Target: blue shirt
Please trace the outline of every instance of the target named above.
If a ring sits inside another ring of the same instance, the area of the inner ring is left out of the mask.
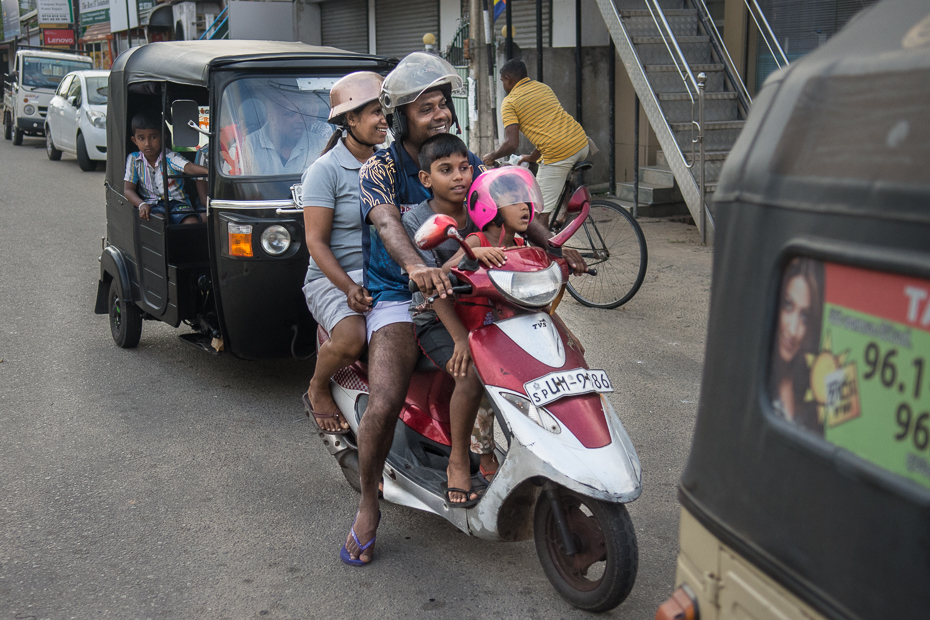
[[[418,163],[413,161],[399,143],[395,142],[389,148],[379,150],[362,166],[359,176],[361,217],[363,222],[362,231],[362,243],[364,266],[364,286],[372,295],[375,304],[381,301],[408,301],[412,298],[408,288],[408,277],[388,253],[374,225],[369,221],[368,216],[373,207],[383,204],[392,205],[399,209],[401,215],[422,202],[432,198],[432,193],[421,184],[418,176],[420,169]],[[480,158],[469,151],[468,158],[475,172],[474,178],[486,170]]]

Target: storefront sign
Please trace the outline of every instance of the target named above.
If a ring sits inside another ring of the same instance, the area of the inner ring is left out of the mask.
[[[85,29],[89,26],[96,24],[109,22],[110,18],[110,4],[109,0],[80,0],[80,20],[82,28]]]
[[[38,23],[43,24],[69,24],[74,23],[74,18],[71,0],[37,0]]]
[[[46,29],[43,31],[44,41],[44,45],[55,46],[70,46],[74,45],[75,41],[74,31],[71,29]]]
[[[2,0],[3,40],[12,40],[17,38],[20,34],[19,7],[18,0]]]

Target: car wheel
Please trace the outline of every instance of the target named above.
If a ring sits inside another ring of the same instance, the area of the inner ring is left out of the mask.
[[[12,143],[17,146],[22,145],[23,141],[24,134],[22,130],[14,126],[12,136]]]
[[[6,113],[4,116],[4,139],[11,140],[12,136],[12,124],[10,120],[10,116]]]
[[[92,171],[96,169],[96,162],[90,159],[86,148],[85,141],[82,134],[78,134],[76,141],[76,154],[79,166],[83,172]]]
[[[59,161],[63,153],[55,147],[52,137],[51,132],[49,127],[46,127],[46,150],[49,160],[55,161]]]

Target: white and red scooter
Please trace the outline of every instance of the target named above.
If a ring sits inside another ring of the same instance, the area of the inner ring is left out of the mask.
[[[552,312],[563,294],[569,271],[566,261],[536,247],[509,248],[503,268],[486,269],[479,264],[470,248],[457,236],[455,219],[438,214],[422,225],[415,238],[420,249],[430,249],[450,238],[457,238],[467,255],[452,272],[457,311],[469,332],[471,356],[499,424],[497,455],[501,465],[477,504],[465,510],[447,502],[442,490],[450,451],[449,401],[454,381],[423,357],[410,385],[383,473],[383,495],[386,500],[439,515],[470,535],[489,540],[518,541],[533,537],[544,572],[558,592],[573,605],[593,612],[617,607],[632,590],[638,567],[638,548],[632,521],[624,505],[636,499],[641,493],[641,466],[633,445],[605,394],[614,390],[606,371],[589,368],[578,342]],[[355,434],[368,402],[367,366],[360,362],[339,371],[333,378],[332,395]],[[321,439],[340,465],[349,483],[358,490],[358,458],[353,434],[333,435],[320,431]],[[570,212],[578,214],[550,243],[554,253],[579,229],[589,210],[587,189],[581,187],[571,201]],[[319,342],[325,342],[327,335],[320,329]]]

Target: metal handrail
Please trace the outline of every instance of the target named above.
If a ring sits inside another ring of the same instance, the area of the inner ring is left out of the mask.
[[[743,0],[752,17],[765,43],[779,68],[783,66],[779,61],[772,47],[774,45],[782,59],[785,67],[790,64],[761,8],[756,0],[752,0],[752,4],[756,10],[755,12],[750,5],[749,0]],[[765,27],[764,31],[759,22],[760,18]],[[758,17],[755,13],[758,12]],[[768,35],[766,37],[766,30]]]
[[[212,35],[208,37],[212,30],[214,34],[225,24],[229,17],[224,17],[228,10],[228,6],[221,11],[214,21],[204,32],[199,38],[199,40],[207,39],[211,39]]]
[[[747,88],[728,50],[704,0],[692,0],[694,5],[698,12],[704,31],[710,36],[717,55],[724,61],[726,76],[735,89],[745,112],[748,113],[752,100]]]
[[[646,4],[655,25],[685,86],[686,92],[691,100],[692,110],[691,140],[692,148],[690,164],[685,161],[685,167],[691,169],[697,161],[696,154],[696,145],[703,140],[703,131],[702,122],[696,121],[694,108],[696,95],[703,99],[703,87],[699,87],[698,83],[682,50],[668,22],[663,10],[659,4],[658,0],[646,0]],[[660,26],[656,13],[661,17],[662,26]],[[698,132],[698,139],[694,137],[695,127]],[[701,167],[703,170],[703,158],[701,158]],[[671,51],[673,46],[675,51]]]

